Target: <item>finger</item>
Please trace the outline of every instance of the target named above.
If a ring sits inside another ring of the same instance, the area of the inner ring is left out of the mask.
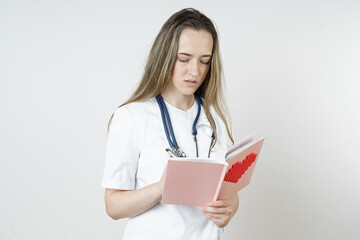
[[[208,213],[204,213],[204,216],[208,219],[212,221],[216,220],[217,219],[219,218],[212,216]]]
[[[211,213],[207,213],[208,216],[215,219],[226,219],[230,216],[225,214]]]
[[[217,214],[205,213],[204,214],[206,217],[207,218],[212,221],[219,221],[221,220],[226,218],[222,216],[224,215]]]
[[[230,209],[229,208],[219,207],[205,207],[201,210],[204,212],[209,213],[226,214],[228,212],[229,212]]]
[[[213,201],[208,203],[208,206],[215,207],[225,207],[229,205],[228,201],[223,200],[219,200],[217,201]]]
[[[220,212],[204,212],[210,216],[213,216],[218,218],[225,217],[223,218],[228,218],[232,216],[232,211],[229,209],[224,212],[218,213]]]
[[[229,218],[223,217],[214,216],[210,214],[209,213],[206,217],[211,221],[215,223],[217,226],[221,228],[222,227],[226,226],[229,220]]]

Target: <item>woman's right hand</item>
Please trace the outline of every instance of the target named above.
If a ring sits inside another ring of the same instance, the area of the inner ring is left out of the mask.
[[[159,189],[159,190],[161,194],[162,195],[164,188],[164,186],[166,174],[167,165],[166,164],[161,178],[158,183]]]
[[[132,217],[141,213],[147,210],[156,204],[161,200],[163,192],[166,173],[166,165],[162,176],[159,181],[137,190],[126,190],[110,189],[106,189],[105,195],[106,209],[109,216],[114,219],[118,219],[123,218]]]

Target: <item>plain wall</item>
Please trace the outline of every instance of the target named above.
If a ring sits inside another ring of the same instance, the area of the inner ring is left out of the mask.
[[[213,20],[218,28],[234,134],[237,140],[253,131],[267,137],[250,185],[239,193],[240,203],[238,212],[226,229],[227,239],[271,239],[275,240],[302,239],[360,239],[360,139],[360,73],[360,1],[277,1],[273,0],[233,1],[95,1],[91,0],[55,1],[0,1],[0,190],[0,239],[12,240],[25,239],[120,239],[127,220],[113,221],[106,215],[104,205],[104,191],[100,186],[104,162],[107,123],[115,108],[129,97],[140,79],[151,44],[162,25],[172,13],[186,7],[197,8]]]

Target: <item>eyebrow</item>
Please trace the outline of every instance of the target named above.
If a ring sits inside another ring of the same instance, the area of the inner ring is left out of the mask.
[[[188,53],[180,52],[181,53],[177,53],[179,54],[191,57],[194,56]],[[207,55],[203,55],[200,57],[210,57],[213,55],[209,54],[205,54]]]

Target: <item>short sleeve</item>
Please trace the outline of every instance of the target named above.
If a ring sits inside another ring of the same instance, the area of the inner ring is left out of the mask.
[[[103,178],[102,181],[101,186],[105,188],[127,190],[135,190],[136,174],[138,165],[139,153],[139,143],[136,129],[134,121],[129,111],[126,106],[122,106],[115,111],[109,130],[106,151],[106,155]]]

